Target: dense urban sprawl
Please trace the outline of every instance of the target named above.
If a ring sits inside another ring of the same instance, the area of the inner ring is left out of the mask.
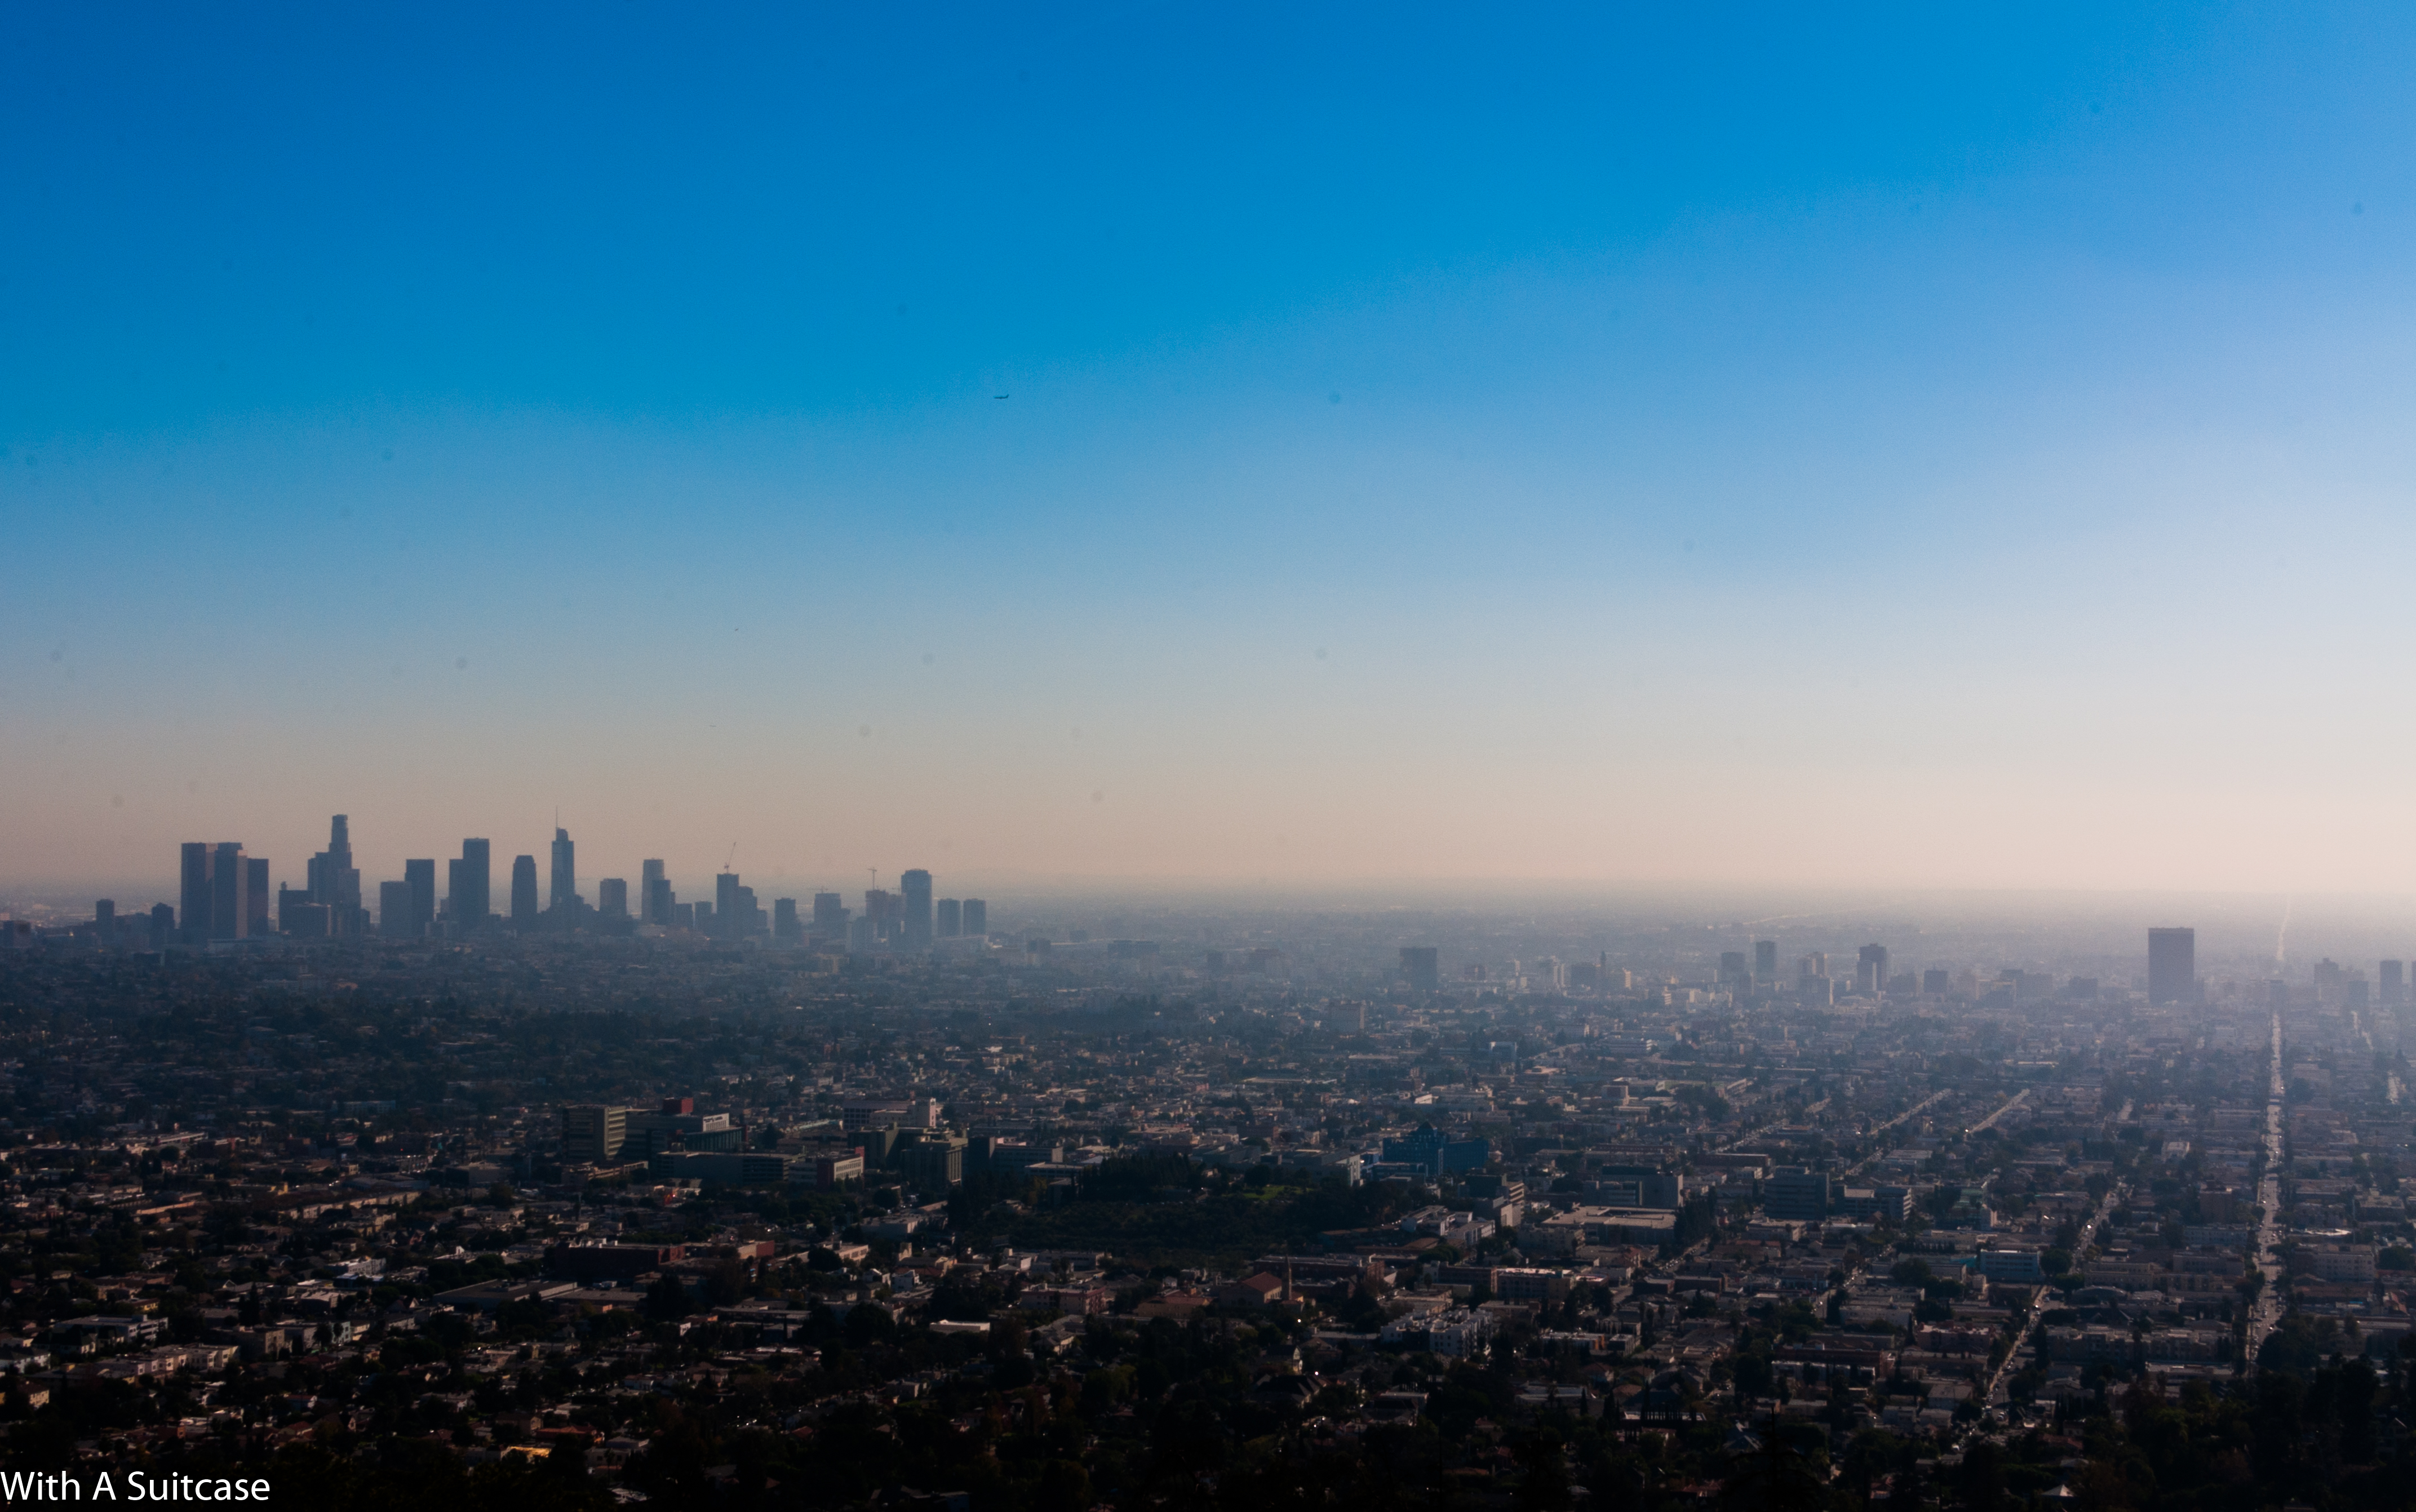
[[[148,915],[14,927],[0,956],[0,1173],[7,1468],[265,1475],[290,1504],[915,1506],[977,1512],[1129,1507],[2222,1506],[2408,1505],[2412,1254],[2400,1172],[2415,1131],[2397,1030],[2409,1006],[2399,963],[2200,975],[2186,931],[2159,931],[2147,956],[2076,971],[1799,949],[1816,934],[1655,924],[1594,930],[1619,946],[1557,960],[1537,946],[1584,930],[1517,917],[1165,911],[1072,928],[1073,905],[1019,907],[998,931],[724,929],[577,914],[385,936],[302,901],[304,930],[211,940]]]

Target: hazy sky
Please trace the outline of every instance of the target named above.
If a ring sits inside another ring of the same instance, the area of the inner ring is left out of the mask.
[[[592,878],[659,854],[693,887],[736,847],[744,874],[861,886],[865,867],[999,875],[2409,890],[2416,838],[2410,785],[2416,269],[2416,12],[2402,7],[1933,8],[681,7],[9,7],[0,34],[0,885],[171,875],[176,840],[240,839],[295,882],[331,811],[349,811],[369,883],[474,834],[541,856],[557,805]]]

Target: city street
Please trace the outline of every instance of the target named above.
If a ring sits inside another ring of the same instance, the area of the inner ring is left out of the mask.
[[[2283,1117],[2285,1098],[2280,1020],[2277,1013],[2272,1021],[2268,1108],[2264,1139],[2265,1169],[2258,1188],[2259,1223],[2254,1240],[2254,1257],[2265,1282],[2249,1320],[2242,1357],[2246,1368],[2253,1368],[2260,1345],[2281,1317],[2282,1266],[2279,1251],[2281,1203],[2280,1176],[2283,1160]]]

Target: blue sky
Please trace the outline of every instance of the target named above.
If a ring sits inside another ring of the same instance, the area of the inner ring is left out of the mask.
[[[476,833],[538,852],[558,802],[607,875],[659,854],[700,883],[732,842],[797,886],[908,865],[1044,875],[2403,888],[2416,822],[2390,754],[2414,733],[2391,689],[2407,630],[2410,15],[2378,8],[1680,9],[964,8],[691,12],[621,3],[578,8],[21,8],[0,19],[0,499],[13,585],[0,611],[0,779],[35,798],[0,816],[9,884],[164,875],[175,839],[239,837],[293,870],[341,809],[376,871]]]

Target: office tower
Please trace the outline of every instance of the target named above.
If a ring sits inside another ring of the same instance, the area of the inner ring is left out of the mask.
[[[670,908],[669,927],[683,930],[693,930],[695,926],[695,910],[700,906],[709,910],[710,904],[684,904],[673,902]]]
[[[562,1110],[564,1159],[593,1164],[612,1161],[616,1158],[627,1142],[628,1109],[597,1105],[570,1105]]]
[[[1944,968],[1928,968],[1923,972],[1921,991],[1925,995],[1943,997],[1951,994],[1953,990],[1950,975]]]
[[[2149,996],[2151,1004],[2174,1004],[2187,1002],[2194,996],[2195,975],[2194,962],[2195,932],[2193,928],[2152,928],[2149,931]]]
[[[793,898],[783,898],[775,900],[772,931],[776,939],[790,941],[800,939],[803,933],[797,909],[797,900]]]
[[[379,886],[378,931],[382,937],[391,939],[416,939],[420,933],[414,900],[414,890],[410,881],[384,881]]]
[[[299,910],[311,905],[309,890],[281,885],[277,890],[277,926],[279,932],[293,935],[302,927]]]
[[[2406,1004],[2406,980],[2403,961],[2396,960],[2386,960],[2379,963],[2378,981],[2380,1005],[2386,1006],[2400,1006]]]
[[[557,915],[571,915],[577,913],[578,898],[575,874],[575,846],[565,829],[557,827],[551,847],[550,886],[548,897],[548,910]]]
[[[182,923],[189,938],[197,942],[210,938],[212,899],[210,885],[211,846],[202,842],[184,842],[180,848],[180,907]]]
[[[246,938],[247,913],[245,852],[240,842],[220,842],[211,850],[209,861],[209,935],[211,940],[234,940]]]
[[[897,930],[897,895],[877,886],[868,886],[865,891],[865,918],[859,922],[869,926],[876,940],[888,940]]]
[[[298,940],[312,941],[328,939],[333,930],[333,909],[326,905],[308,902],[305,891],[290,889],[294,903],[280,915],[284,934]]]
[[[270,932],[270,866],[266,858],[247,858],[244,865],[245,937],[264,937]]]
[[[1886,990],[1890,952],[1881,945],[1867,945],[1859,949],[1855,990],[1864,996],[1880,997]]]
[[[1809,952],[1799,959],[1799,981],[1813,979],[1825,979],[1828,975],[1826,952]]]
[[[535,857],[530,854],[514,856],[510,876],[510,921],[516,929],[533,928],[539,915],[537,878]]]
[[[901,930],[903,944],[907,949],[929,949],[933,936],[932,885],[930,873],[927,869],[914,869],[903,871],[899,880],[902,912]]]
[[[713,934],[715,928],[715,904],[699,901],[687,910],[692,921],[692,927],[701,933]]]
[[[485,839],[464,839],[458,877],[451,894],[456,929],[470,930],[484,930],[491,918],[491,842]]]
[[[1401,967],[1412,990],[1431,992],[1439,988],[1439,952],[1435,946],[1401,947],[1399,953]]]
[[[1763,983],[1775,983],[1778,970],[1778,948],[1775,941],[1757,941],[1754,945],[1754,974],[1756,981]]]
[[[359,872],[353,864],[348,827],[348,815],[332,815],[328,849],[310,857],[306,864],[305,901],[328,907],[334,933],[349,936],[360,932],[361,893]]]
[[[815,934],[828,938],[843,938],[847,926],[848,911],[843,905],[841,894],[834,892],[817,892],[812,899],[812,922]]]
[[[1740,949],[1724,949],[1720,954],[1720,969],[1718,983],[1731,992],[1745,992],[1754,987],[1754,974],[1744,966],[1744,953]],[[1602,986],[1602,980],[1608,972],[1601,969],[1609,962],[1609,957],[1604,957],[1604,961],[1594,966],[1594,986]]]
[[[667,880],[658,876],[648,883],[642,901],[646,921],[663,927],[671,927],[676,922],[672,915],[677,903],[675,893]]]
[[[986,938],[988,934],[986,900],[967,899],[962,900],[962,922],[964,934],[968,936]]]
[[[877,921],[868,915],[850,922],[847,932],[847,947],[850,952],[861,954],[873,952],[880,943],[877,931]]]
[[[164,902],[155,905],[150,912],[148,947],[153,950],[163,950],[175,934],[175,911]]]
[[[726,869],[716,876],[716,901],[711,910],[711,928],[707,930],[718,938],[736,940],[763,932],[765,926],[752,888],[741,885],[739,874]],[[705,928],[705,905],[699,904],[699,928]]]
[[[409,928],[401,937],[420,938],[432,933],[435,920],[434,858],[406,859],[404,879],[411,900]]]
[[[642,922],[660,926],[669,925],[669,897],[665,862],[660,859],[642,860],[639,895]],[[658,898],[665,900],[657,906]]]
[[[618,919],[628,917],[628,887],[626,879],[609,878],[598,882],[597,913],[606,918]]]
[[[961,907],[959,900],[942,899],[936,902],[934,931],[937,938],[957,938],[962,934]]]
[[[95,930],[98,942],[104,948],[114,948],[119,941],[114,900],[102,899],[95,903]]]

